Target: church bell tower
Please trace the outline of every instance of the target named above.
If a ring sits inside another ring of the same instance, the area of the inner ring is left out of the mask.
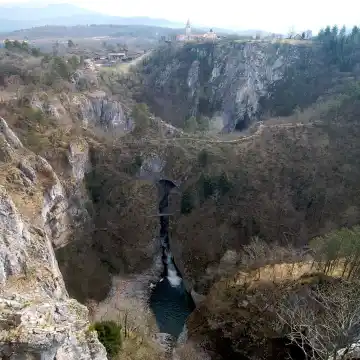
[[[190,21],[189,18],[186,24],[185,32],[186,36],[190,36],[191,34],[191,28]]]

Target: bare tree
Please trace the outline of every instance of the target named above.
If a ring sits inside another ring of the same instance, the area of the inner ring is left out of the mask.
[[[358,344],[360,339],[360,288],[358,283],[332,279],[316,285],[308,285],[297,292],[288,293],[276,304],[277,322],[275,326],[276,330],[286,334],[289,340],[298,345],[308,357],[326,360],[340,360],[348,358],[351,355],[360,350],[360,344]]]
[[[281,245],[277,243],[267,243],[258,237],[252,237],[252,238],[250,243],[243,246],[243,251],[241,257],[241,263],[247,267],[247,268],[272,264],[291,263],[295,263],[303,261],[306,259],[306,250],[296,249],[290,245]]]

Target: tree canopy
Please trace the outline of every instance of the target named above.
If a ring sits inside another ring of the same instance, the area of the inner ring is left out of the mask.
[[[328,26],[320,31],[316,39],[318,41],[322,44],[328,56],[329,63],[338,65],[341,71],[351,71],[358,61],[356,60],[360,54],[360,34],[359,27],[355,26],[352,28],[351,32],[347,31],[346,27],[344,26],[339,30],[338,26],[336,25],[332,27]]]

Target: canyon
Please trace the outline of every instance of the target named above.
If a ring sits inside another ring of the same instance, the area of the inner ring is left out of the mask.
[[[343,73],[331,65],[324,66],[326,55],[318,45],[231,42],[215,44],[190,44],[160,47],[138,66],[126,80],[133,85],[134,99],[124,100],[124,94],[111,93],[100,81],[90,90],[57,93],[53,90],[24,92],[20,99],[14,95],[1,104],[0,147],[0,354],[13,360],[29,356],[47,359],[106,359],[105,349],[91,329],[91,322],[118,319],[142,336],[142,345],[155,359],[167,356],[183,360],[181,348],[189,346],[194,359],[225,358],[220,348],[237,335],[227,335],[210,321],[222,322],[216,314],[218,302],[227,304],[225,279],[231,278],[243,264],[243,248],[257,237],[270,244],[289,244],[301,250],[311,239],[342,227],[352,227],[360,222],[359,202],[360,148],[357,140],[360,133],[359,100],[356,90],[338,92],[344,84],[353,82],[357,72]],[[172,335],[176,339],[168,340],[155,309],[151,309],[151,299],[163,301],[157,290],[172,281],[182,286],[182,293],[191,304]],[[190,133],[180,129],[190,117],[206,117],[217,126],[217,134]],[[162,203],[158,187],[160,183],[172,184],[173,189]],[[209,345],[207,354],[197,346],[205,339]],[[197,304],[197,308],[183,329],[184,320]],[[204,317],[211,328],[199,326]],[[133,107],[139,99],[149,105]],[[228,322],[231,315],[221,306]],[[246,130],[241,135],[233,130]],[[232,132],[230,139],[223,132]]]

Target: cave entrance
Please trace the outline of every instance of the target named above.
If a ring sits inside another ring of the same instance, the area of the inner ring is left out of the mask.
[[[245,130],[249,127],[250,123],[250,118],[247,112],[246,112],[242,118],[238,121],[237,122],[235,127],[235,131],[243,131]]]

